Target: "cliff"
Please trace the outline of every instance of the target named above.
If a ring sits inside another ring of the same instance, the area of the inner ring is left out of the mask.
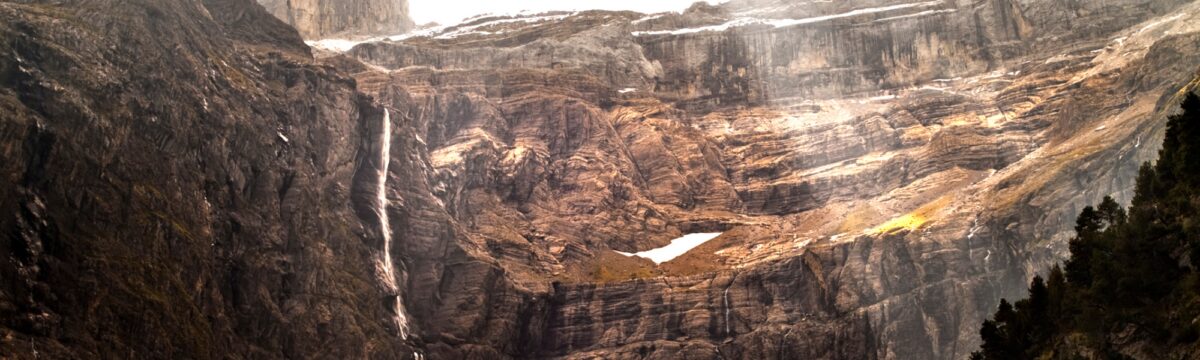
[[[307,357],[354,358],[411,356],[413,350],[392,321],[396,290],[387,288],[371,267],[382,248],[378,220],[358,209],[373,209],[371,181],[354,181],[357,173],[375,173],[367,160],[385,110],[355,90],[354,80],[315,63],[297,33],[248,0],[123,0],[115,1],[0,1],[0,86],[0,235],[0,358],[284,358]]]
[[[421,181],[483,255],[480,262],[414,260],[429,268],[413,271],[409,302],[432,358],[965,358],[978,347],[977,326],[1000,297],[1021,293],[1028,278],[1064,257],[1074,212],[1108,194],[1128,201],[1139,164],[1154,158],[1165,120],[1158,112],[1160,101],[1186,83],[1196,68],[1195,3],[1122,1],[1107,4],[1016,1],[899,3],[878,1],[797,6],[736,2],[714,7],[699,5],[683,13],[577,12],[482,18],[430,32],[363,44],[326,60],[352,72],[364,90],[394,108],[405,108],[428,155],[428,176]],[[615,254],[657,248],[680,234],[724,230],[726,235],[661,266]],[[424,245],[447,240],[445,230],[409,211],[410,257],[439,258]]]
[[[343,34],[296,32],[248,0],[88,1],[0,1],[0,48],[15,56],[0,58],[0,139],[0,203],[0,281],[0,352],[21,357],[164,357],[520,359],[633,358],[686,359],[748,358],[961,359],[978,348],[977,327],[1001,298],[1021,294],[1029,278],[1065,257],[1075,213],[1107,195],[1128,201],[1140,163],[1154,159],[1166,124],[1162,106],[1200,69],[1200,4],[1183,0],[836,2],[739,1],[663,14],[594,11],[479,17],[458,25],[363,43],[344,53],[308,49],[300,39]],[[723,231],[723,235],[661,266],[617,254],[660,247],[679,235]]]
[[[1085,208],[1076,220],[1076,234],[1069,242],[1071,257],[1063,265],[1052,268],[1045,279],[1038,277],[1031,281],[1027,298],[1012,303],[1002,300],[993,318],[984,322],[980,330],[983,346],[970,359],[1040,358],[1045,359],[1096,358],[1200,359],[1200,289],[1194,285],[1200,280],[1200,242],[1196,241],[1194,221],[1198,185],[1194,178],[1200,167],[1194,159],[1200,154],[1195,145],[1200,142],[1200,97],[1195,92],[1199,77],[1167,103],[1179,104],[1182,111],[1169,117],[1167,129],[1159,159],[1142,167],[1138,175],[1135,196],[1127,208],[1106,197],[1098,206]]]
[[[401,34],[414,28],[414,24],[409,16],[407,0],[259,0],[258,2],[273,15],[296,28],[304,38],[308,39],[369,37],[373,36]]]

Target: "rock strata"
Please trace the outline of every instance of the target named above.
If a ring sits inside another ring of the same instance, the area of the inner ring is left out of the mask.
[[[828,358],[833,359],[963,359],[976,347],[978,325],[999,298],[1022,294],[1027,279],[1064,256],[1075,213],[1108,194],[1127,201],[1140,163],[1153,159],[1162,138],[1165,107],[1200,69],[1200,5],[1183,0],[842,2],[743,0],[663,14],[595,11],[480,17],[459,25],[362,45],[315,60],[297,33],[248,0],[0,1],[0,49],[15,56],[0,59],[0,155],[0,224],[0,353],[25,358],[222,358],[232,354],[257,358],[612,359]],[[662,265],[617,254],[658,248],[683,234],[721,231],[722,235]],[[334,24],[363,28],[340,20],[312,20],[324,37]],[[350,1],[330,9],[376,9]]]
[[[428,155],[428,190],[449,215],[409,234],[417,239],[453,228],[477,247],[476,263],[443,267],[408,291],[430,295],[411,304],[439,330],[421,332],[433,356],[445,358],[965,358],[977,344],[977,326],[999,297],[1019,295],[1028,278],[1064,256],[1074,212],[1108,194],[1127,199],[1140,162],[1153,159],[1163,122],[1157,106],[1190,80],[1200,63],[1184,55],[1193,50],[1198,30],[1186,22],[1200,13],[1194,4],[1128,1],[1066,13],[1061,3],[1000,1],[972,3],[828,2],[816,7],[742,2],[693,8],[681,14],[582,12],[482,18],[424,35],[360,45],[327,61],[351,70],[363,90],[394,108],[405,108]],[[684,233],[726,231],[724,235],[662,266],[615,254],[657,248]],[[1060,27],[1063,17],[1096,25],[1077,32]]]
[[[371,264],[379,237],[374,220],[357,216],[357,189],[369,185],[356,180],[375,138],[368,129],[381,118],[384,109],[356,90],[354,80],[328,67],[316,65],[295,31],[270,16],[250,0],[125,0],[113,1],[0,1],[0,78],[0,214],[0,358],[310,358],[408,358],[418,349],[401,338],[386,305],[392,295],[376,280]]]
[[[408,0],[257,0],[271,14],[291,25],[306,39],[343,38],[365,37],[402,34],[414,28],[414,24],[408,14]]]

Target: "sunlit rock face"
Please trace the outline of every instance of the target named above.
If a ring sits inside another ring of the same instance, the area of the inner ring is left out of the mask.
[[[293,26],[307,39],[346,38],[401,34],[413,28],[414,24],[408,14],[408,0],[258,0],[271,14]]]
[[[1164,121],[1160,109],[1196,74],[1199,7],[1185,1],[994,1],[733,2],[718,6],[698,5],[681,14],[590,12],[478,18],[458,26],[361,45],[325,61],[353,72],[361,88],[391,107],[405,110],[426,173],[414,182],[406,218],[414,276],[409,303],[431,355],[448,358],[881,358],[960,359],[976,348],[977,326],[999,298],[1019,295],[1028,278],[1064,256],[1074,213],[1108,194],[1127,200],[1139,163],[1153,159]],[[673,238],[698,231],[725,234],[661,265],[617,254],[660,248]],[[446,256],[429,246],[442,240],[469,245],[469,254]],[[431,220],[423,215],[430,206],[447,211]]]
[[[365,43],[342,55],[308,49],[296,33],[248,0],[95,0],[59,2],[0,2],[0,60],[0,156],[0,217],[0,353],[25,358],[223,358],[232,353],[252,358],[660,359],[962,359],[977,346],[977,326],[999,298],[1020,295],[1028,278],[1063,257],[1075,213],[1107,194],[1128,200],[1137,166],[1155,156],[1168,106],[1180,92],[1195,87],[1200,48],[1200,4],[1169,0],[1050,1],[739,1],[672,14],[592,12],[477,18],[461,25]],[[298,22],[282,15],[312,38],[390,32],[334,17]],[[662,265],[622,254],[660,248],[687,233],[721,234]],[[292,3],[293,7],[382,13],[384,5]]]

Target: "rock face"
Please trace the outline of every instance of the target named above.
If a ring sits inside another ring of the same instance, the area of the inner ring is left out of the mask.
[[[747,0],[656,15],[602,11],[477,18],[467,23],[313,59],[297,33],[248,0],[0,1],[0,60],[0,155],[0,226],[0,353],[26,358],[218,358],[234,354],[252,358],[652,359],[962,359],[976,348],[978,325],[999,298],[1021,294],[1028,278],[1066,255],[1066,239],[1078,209],[1107,195],[1128,199],[1139,164],[1154,157],[1163,132],[1163,109],[1200,69],[1200,4],[1179,0],[992,0],[808,2]],[[662,266],[617,254],[659,247],[685,233],[718,231],[725,234]],[[375,9],[349,2],[298,9]],[[292,24],[350,24],[334,16]],[[318,25],[315,37],[346,31]]]
[[[792,5],[788,2],[736,2],[714,7],[699,5],[682,14],[589,12],[482,18],[420,36],[363,44],[325,61],[352,72],[363,90],[408,115],[418,151],[425,148],[427,173],[407,196],[405,255],[413,257],[407,300],[432,358],[884,358],[959,359],[976,348],[978,325],[999,298],[1020,295],[1028,278],[1062,258],[1077,210],[1109,194],[1127,200],[1139,164],[1154,158],[1164,122],[1158,110],[1196,74],[1197,5],[1184,1],[1122,1],[1080,4],[1049,1],[926,2],[860,1]],[[682,233],[726,231],[726,235],[660,267],[614,254],[658,247]],[[441,240],[469,244],[468,261],[430,246]]]
[[[112,1],[0,1],[0,113],[0,235],[0,358],[226,358],[232,355],[251,358],[405,358],[414,352],[389,320],[396,293],[377,282],[372,264],[379,251],[380,234],[376,217],[360,215],[377,192],[357,173],[374,173],[368,160],[384,110],[355,89],[354,81],[328,67],[316,66],[297,33],[248,0],[124,0]]]
[[[318,39],[336,37],[361,37],[375,35],[391,35],[400,34],[413,29],[414,24],[408,14],[408,0],[258,0],[269,12],[297,29],[305,39]]]

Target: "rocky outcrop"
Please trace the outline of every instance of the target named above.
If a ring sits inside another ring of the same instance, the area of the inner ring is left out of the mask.
[[[329,67],[316,66],[297,34],[249,0],[104,1],[0,1],[0,112],[0,210],[0,355],[15,358],[305,358],[411,358],[415,351],[389,320],[396,294],[376,281],[372,260],[378,254],[379,232],[375,220],[355,213],[362,203],[350,195],[368,184],[355,181],[378,137],[369,135],[385,111],[355,89],[354,81]]]
[[[449,358],[964,358],[976,347],[978,325],[1000,297],[1020,294],[1028,278],[1062,257],[1075,212],[1105,195],[1128,196],[1138,165],[1152,158],[1163,121],[1157,105],[1190,78],[1200,63],[1190,57],[1198,32],[1188,21],[1199,14],[1194,4],[1129,1],[1064,13],[1060,2],[962,2],[846,2],[804,6],[733,3],[716,7],[697,6],[681,15],[590,12],[480,18],[426,35],[364,44],[328,61],[353,72],[362,89],[394,108],[405,108],[429,160],[428,190],[449,214],[436,223],[457,223],[478,262],[440,268],[408,292],[429,295],[408,305],[420,309],[431,357]],[[658,267],[613,253],[655,248],[681,233],[726,230],[726,235]],[[1062,15],[1082,23],[1118,18],[1077,33],[1059,27]]]
[[[747,101],[760,104],[811,98],[838,98],[856,94],[978,74],[1011,65],[1012,60],[1024,61],[1026,55],[1057,51],[1125,29],[1155,14],[1163,14],[1181,2],[1148,2],[1139,0],[1084,4],[1075,2],[998,0],[994,1],[874,1],[803,3],[774,2],[767,5],[737,0],[721,7],[698,6],[682,14],[655,15],[633,25],[639,42],[646,48],[646,57],[661,63],[666,74],[657,83],[656,91],[693,99],[693,106],[709,106]],[[715,28],[731,27],[724,31],[696,31]],[[1067,25],[1074,23],[1089,24],[1081,29]]]
[[[414,24],[408,14],[408,0],[258,0],[270,13],[296,28],[304,38],[310,39],[367,37],[402,34],[414,28]]]
[[[297,34],[246,0],[0,2],[0,47],[15,55],[0,62],[0,141],[0,170],[0,233],[0,354],[60,357],[213,358],[231,354],[260,358],[716,358],[959,359],[975,350],[978,325],[999,299],[1021,293],[1028,278],[1066,254],[1065,240],[1078,209],[1108,194],[1127,199],[1139,163],[1153,158],[1163,130],[1161,108],[1199,68],[1200,5],[1183,1],[1110,0],[1103,5],[1059,1],[793,2],[749,0],[656,15],[601,11],[477,18],[457,26],[362,45],[314,62]],[[713,231],[725,234],[662,266],[613,252],[651,249],[685,233]]]

